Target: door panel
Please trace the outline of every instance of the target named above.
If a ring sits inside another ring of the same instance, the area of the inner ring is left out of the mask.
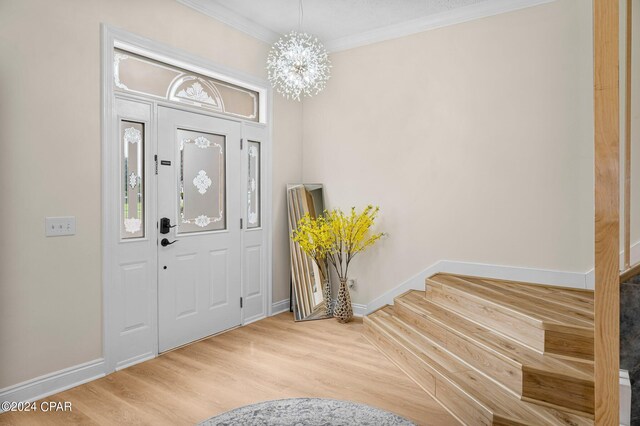
[[[155,191],[153,154],[155,150],[155,130],[152,124],[152,106],[148,103],[116,98],[114,106],[116,119],[113,123],[113,133],[115,137],[112,141],[113,155],[111,164],[114,165],[111,196],[112,204],[103,207],[111,231],[107,246],[112,247],[110,258],[111,263],[105,266],[110,269],[109,305],[111,310],[104,318],[113,318],[108,325],[108,343],[112,349],[113,362],[107,368],[119,369],[152,356],[157,352],[157,268],[156,241],[154,229]]]
[[[259,319],[267,315],[267,256],[268,248],[264,247],[266,222],[263,217],[264,207],[265,180],[263,174],[265,162],[265,146],[266,134],[265,129],[245,123],[243,128],[244,148],[242,155],[242,179],[244,184],[243,193],[243,210],[246,226],[243,237],[243,279],[244,319],[245,323]]]
[[[195,252],[188,254],[175,256],[175,267],[173,268],[175,276],[171,278],[175,286],[174,300],[175,306],[174,311],[177,319],[193,314],[197,314],[197,260]]]
[[[159,350],[162,352],[241,324],[240,298],[241,294],[240,173],[240,123],[164,107],[158,107],[158,216],[170,219],[172,227],[167,234],[158,234],[159,294]],[[172,244],[164,246],[160,243],[165,237]]]
[[[245,262],[246,266],[245,275],[245,283],[246,289],[245,294],[248,299],[254,296],[257,296],[261,294],[262,287],[261,272],[262,247],[259,245],[245,248]]]
[[[148,306],[148,290],[149,274],[147,262],[140,262],[131,264],[121,265],[121,280],[122,284],[124,305],[123,332],[134,332],[142,329],[148,326],[150,316]]]
[[[214,250],[209,253],[209,285],[210,289],[209,294],[209,310],[229,303],[229,298],[228,289],[229,287],[227,269],[228,269],[228,251],[224,249],[222,250]]]

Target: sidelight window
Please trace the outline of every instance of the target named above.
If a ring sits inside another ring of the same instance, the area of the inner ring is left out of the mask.
[[[121,120],[120,125],[121,157],[121,197],[122,207],[121,238],[125,239],[140,238],[144,237],[144,142],[145,128],[144,123]]]

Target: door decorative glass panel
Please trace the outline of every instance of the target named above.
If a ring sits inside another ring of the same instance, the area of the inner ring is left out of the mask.
[[[249,141],[248,144],[248,158],[247,207],[247,213],[248,229],[261,227],[261,206],[260,208],[261,194],[260,190],[261,184],[261,176],[260,163],[261,155],[259,142]]]
[[[188,105],[206,109],[252,121],[259,121],[259,92],[248,89],[156,61],[121,50],[115,50],[113,75],[115,90],[146,95]]]
[[[127,239],[144,237],[144,123],[121,120],[120,125],[120,136],[122,151],[121,179],[122,197],[122,207],[121,238]]]
[[[207,231],[213,231],[226,229],[226,207],[225,202],[226,190],[225,175],[226,141],[225,136],[177,129],[177,137],[180,153],[180,169],[178,187],[179,224],[178,233],[189,233]]]

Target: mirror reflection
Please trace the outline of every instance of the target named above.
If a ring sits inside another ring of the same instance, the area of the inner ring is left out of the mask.
[[[327,264],[319,265],[301,249],[300,245],[290,239],[292,289],[294,317],[296,321],[322,319],[331,317],[331,296]],[[288,184],[287,189],[287,195],[289,226],[289,235],[296,229],[297,223],[305,214],[309,214],[313,219],[324,212],[323,188],[322,184]]]

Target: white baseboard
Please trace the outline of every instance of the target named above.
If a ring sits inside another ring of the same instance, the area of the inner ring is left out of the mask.
[[[361,317],[365,316],[368,312],[366,311],[367,305],[353,303],[352,301],[353,316],[356,317]],[[334,310],[335,308],[337,303],[337,299],[333,298],[331,301],[331,306]]]
[[[629,376],[628,371],[624,370],[620,370],[620,386],[619,390],[620,400],[620,425],[625,426],[631,426],[631,385]]]
[[[543,284],[582,289],[586,289],[585,273],[560,271],[520,267],[463,262],[449,261],[446,260],[439,262],[440,269],[439,272],[453,273],[463,275],[486,277],[539,284]]]
[[[155,358],[157,354],[149,352],[120,362],[116,364],[115,369],[117,371],[121,370],[142,362]]]
[[[595,288],[595,273],[594,269],[589,270],[585,275],[585,288],[587,289],[594,290]]]
[[[366,304],[366,315],[386,305],[389,305],[393,303],[394,298],[410,290],[424,290],[425,283],[425,279],[430,276],[440,272],[440,262],[436,262],[436,263],[410,278],[401,284]]]
[[[101,377],[105,377],[105,363],[103,358],[81,364],[38,377],[6,388],[0,390],[0,401],[19,402],[34,401],[55,394]]]
[[[290,307],[290,301],[288,298],[274,303],[273,302],[272,307],[271,314],[272,316],[286,311],[289,311]]]
[[[353,315],[356,317],[361,317],[365,316],[368,312],[367,311],[367,305],[361,304],[352,303]]]
[[[639,262],[640,260],[640,241],[637,241],[631,245],[630,254],[630,264],[633,265]],[[624,265],[624,250],[621,250],[620,253],[620,260],[619,260],[621,268],[621,270]]]
[[[266,316],[262,314],[258,314],[260,315],[256,315],[250,318],[245,319],[243,323],[242,322],[242,326],[245,326],[263,319],[267,317]]]
[[[635,265],[636,263],[640,262],[640,240],[631,245],[630,256],[630,261],[631,265]],[[586,288],[591,290],[595,289],[595,272],[593,268],[586,273]],[[620,269],[623,270],[624,262],[624,250],[621,250],[620,253],[620,260],[619,258]]]
[[[588,274],[576,272],[570,272],[518,267],[485,264],[442,260],[430,266],[401,284],[366,304],[365,314],[368,314],[388,304],[392,304],[394,298],[409,290],[424,290],[426,278],[437,273],[451,273],[533,283],[562,286],[572,288],[587,289]]]

